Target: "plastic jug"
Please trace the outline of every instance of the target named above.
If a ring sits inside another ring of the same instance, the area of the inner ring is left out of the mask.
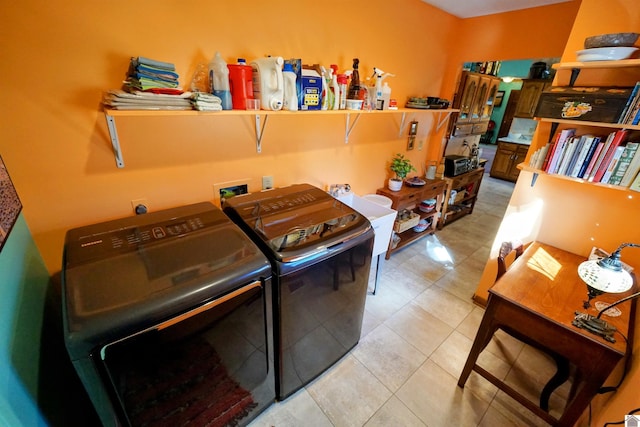
[[[229,79],[233,108],[239,110],[246,110],[246,100],[254,98],[252,73],[252,67],[246,64],[246,60],[239,58],[237,64],[228,64],[229,74]]]
[[[298,102],[296,82],[297,77],[295,72],[294,72],[292,64],[285,62],[282,74],[283,74],[284,93],[283,104],[283,108],[286,110],[294,111],[298,110]]]
[[[253,85],[254,97],[260,100],[263,109],[268,110],[281,110],[283,106],[284,94],[284,85],[282,72],[282,68],[284,61],[282,57],[268,57],[254,60],[251,64],[253,75]]]
[[[233,108],[231,94],[229,84],[229,70],[226,63],[218,51],[216,53],[209,65],[209,74],[212,87],[212,93],[220,98],[222,102],[222,106],[223,110],[230,110]]]

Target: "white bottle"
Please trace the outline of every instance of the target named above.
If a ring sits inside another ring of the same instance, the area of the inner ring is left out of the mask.
[[[218,51],[216,53],[209,65],[209,73],[211,89],[211,93],[212,93],[220,98],[222,102],[222,106],[223,110],[229,110],[233,109],[229,80],[229,70],[226,63]]]
[[[384,111],[389,109],[389,104],[391,93],[391,89],[386,81],[383,83],[382,92],[382,101]]]
[[[331,79],[333,94],[333,104],[332,109],[337,111],[340,107],[340,90],[336,74],[337,70],[333,68],[332,81]]]
[[[283,75],[284,93],[283,107],[285,110],[296,111],[298,110],[298,102],[296,82],[297,77],[290,63],[285,63],[282,74]]]
[[[283,57],[266,57],[257,59],[251,62],[251,66],[253,71],[253,85],[254,97],[260,100],[262,109],[276,111],[281,110],[283,106],[284,88],[282,69],[284,62]]]

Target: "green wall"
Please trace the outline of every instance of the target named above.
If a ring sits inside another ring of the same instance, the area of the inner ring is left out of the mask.
[[[38,406],[38,394],[40,374],[40,358],[42,327],[46,291],[49,283],[49,276],[24,219],[22,213],[10,233],[0,254],[0,425],[13,427],[26,426],[46,426],[47,424]]]

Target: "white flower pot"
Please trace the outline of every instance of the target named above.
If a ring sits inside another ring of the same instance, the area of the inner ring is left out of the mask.
[[[388,184],[388,188],[392,191],[399,191],[402,187],[403,183],[402,180],[393,179],[389,179]]]

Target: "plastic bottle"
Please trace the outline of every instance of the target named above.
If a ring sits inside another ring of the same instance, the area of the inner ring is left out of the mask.
[[[382,89],[382,101],[384,111],[389,109],[389,102],[391,95],[391,89],[389,86],[387,82],[384,82]]]
[[[233,108],[229,82],[229,70],[226,63],[218,51],[216,53],[209,65],[209,74],[212,87],[211,93],[219,97],[222,101],[222,106],[223,110],[230,110]]]
[[[257,59],[251,62],[253,73],[253,81],[254,97],[260,100],[262,109],[267,110],[281,110],[283,106],[284,90],[284,85],[282,71],[284,61],[282,57],[266,57]]]
[[[337,80],[339,88],[339,109],[343,110],[346,109],[347,89],[348,78],[347,74],[340,74],[337,76]]]
[[[353,62],[353,69],[351,75],[347,97],[349,99],[360,99],[360,82],[358,66],[359,66],[359,59],[354,57]]]
[[[298,110],[298,101],[296,85],[296,73],[294,72],[292,64],[288,63],[285,63],[283,69],[282,76],[283,74],[284,94],[283,107],[285,110],[296,111]]]
[[[337,73],[337,69],[333,69],[332,80],[333,99],[333,103],[332,108],[333,110],[337,110],[339,109],[340,99],[340,90],[336,73]]]
[[[330,102],[330,87],[328,83],[327,74],[327,70],[322,66],[320,66],[321,76],[322,91],[321,100],[321,110],[328,110]]]
[[[246,99],[253,99],[253,92],[252,69],[243,58],[238,58],[237,64],[228,64],[230,90],[232,98],[232,103],[233,109],[240,110],[246,110]]]

